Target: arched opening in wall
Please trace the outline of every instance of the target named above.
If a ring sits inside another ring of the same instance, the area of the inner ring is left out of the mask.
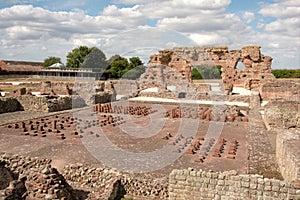
[[[245,65],[240,61],[239,61],[236,66],[236,69],[239,70],[245,70]]]

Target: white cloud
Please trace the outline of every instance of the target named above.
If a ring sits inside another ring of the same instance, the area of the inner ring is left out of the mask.
[[[213,45],[228,44],[229,42],[227,38],[216,34],[206,34],[208,35],[202,34],[191,34],[190,37],[193,41],[195,41],[198,45],[203,46],[209,45]]]
[[[243,14],[243,18],[246,23],[251,23],[255,18],[255,17],[254,13],[250,12],[246,11],[248,12],[246,12]]]
[[[147,0],[114,0],[113,2],[120,4],[125,4],[129,5],[142,4],[149,3],[149,1]]]
[[[264,4],[262,9],[258,12],[261,14],[265,16],[269,16],[279,18],[284,18],[299,17],[300,11],[300,3],[299,1],[289,0],[280,0],[282,1],[278,1],[278,3],[270,4]]]
[[[260,26],[265,31],[258,36],[267,49],[267,50],[274,58],[273,62],[277,67],[290,68],[300,68],[300,56],[298,52],[300,51],[300,18],[299,20],[300,12],[300,2],[291,0],[278,0],[277,2],[270,4],[263,4],[261,9],[259,13],[267,17],[272,17],[275,19],[270,22],[263,22]],[[292,59],[286,59],[288,58],[294,58]]]
[[[270,23],[265,26],[265,30],[269,32],[283,34],[289,35],[293,37],[299,38],[300,37],[299,32],[300,34],[300,18],[287,18],[289,19],[278,20]]]
[[[262,45],[262,53],[274,57],[274,66],[280,66],[299,67],[299,53],[300,40],[298,35],[300,26],[299,15],[299,2],[291,0],[279,0],[272,4],[262,4],[261,10],[257,13],[246,11],[241,15],[226,11],[231,2],[230,0],[155,0],[151,1],[141,0],[116,0],[112,2],[130,5],[125,7],[118,7],[114,5],[108,6],[101,11],[98,16],[90,16],[82,10],[73,10],[69,12],[53,11],[43,8],[21,5],[8,8],[0,9],[0,49],[0,59],[8,57],[12,59],[41,60],[51,55],[61,57],[63,61],[67,52],[80,45],[96,46],[102,49],[108,57],[114,54],[120,54],[126,56],[133,56],[137,54],[145,60],[159,49],[177,46],[213,45],[228,45],[230,49],[239,49],[245,45]],[[254,21],[258,23],[259,32],[248,24]],[[273,21],[264,20],[261,16],[274,17]],[[151,28],[147,24],[147,20],[151,20]],[[294,59],[287,61],[287,56]]]

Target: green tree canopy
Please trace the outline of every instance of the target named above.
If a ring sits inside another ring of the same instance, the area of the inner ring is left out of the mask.
[[[191,74],[192,72],[192,79],[195,80],[202,79],[202,77],[198,70],[195,68],[193,68]]]
[[[128,59],[120,56],[121,55],[113,55],[108,61],[109,65],[106,71],[110,73],[111,73],[112,77],[115,78],[121,78],[119,77],[134,79],[138,77],[143,73],[145,72],[145,68],[142,61],[141,61],[139,57],[132,57]]]
[[[272,72],[276,78],[300,78],[300,69],[293,69],[295,70],[289,69],[275,69],[273,70],[272,71]]]
[[[52,56],[50,57],[49,57],[45,59],[44,58],[43,67],[45,68],[50,66],[56,63],[62,63],[61,60],[61,58]]]
[[[121,57],[119,58],[118,58],[114,60],[110,63],[109,68],[107,71],[110,72],[113,78],[118,78],[122,76],[123,74],[123,69],[124,71],[127,67],[128,69],[129,64],[128,60],[126,58],[122,57]]]
[[[131,79],[136,79],[140,77],[140,75],[144,73],[146,69],[144,65],[140,65],[136,67],[127,71],[126,72],[122,77],[124,78]]]
[[[132,69],[139,66],[143,65],[143,63],[140,59],[139,57],[132,57],[128,60],[130,61],[129,68]]]
[[[86,57],[91,51],[91,49],[86,46],[81,46],[74,49],[70,52],[67,55],[67,62],[66,66],[69,68],[80,68],[82,65]]]
[[[192,79],[220,79],[221,77],[221,67],[219,66],[197,66],[192,69]]]
[[[95,47],[94,47],[90,49],[90,53],[87,55],[86,56],[82,65],[82,68],[87,68],[100,69],[105,70],[108,64],[107,63],[105,54],[99,49]]]
[[[111,56],[108,61],[109,66],[113,61],[123,58],[119,55],[118,54]]]

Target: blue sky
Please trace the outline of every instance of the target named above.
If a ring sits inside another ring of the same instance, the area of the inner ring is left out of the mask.
[[[253,0],[157,0],[150,1],[144,0],[103,0],[99,1],[93,0],[69,0],[65,1],[55,0],[50,1],[40,0],[9,0],[4,1],[0,0],[0,33],[0,59],[28,60],[41,61],[50,56],[59,56],[64,61],[67,53],[79,45],[96,46],[105,52],[108,58],[114,54],[126,54],[126,52],[135,52],[141,57],[146,58],[159,49],[177,46],[206,46],[225,45],[232,49],[238,49],[246,45],[258,45],[262,47],[262,53],[274,57],[272,68],[300,68],[299,48],[300,44],[300,2],[292,0],[269,0],[265,1]]]

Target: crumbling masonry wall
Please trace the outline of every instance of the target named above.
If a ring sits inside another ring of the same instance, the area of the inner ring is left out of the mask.
[[[297,200],[300,196],[300,190],[291,183],[278,180],[265,178],[259,175],[239,174],[235,171],[223,172],[206,172],[201,170],[197,171],[190,168],[189,169],[179,170],[173,170],[169,177],[169,200],[180,200],[184,199],[187,200],[210,199],[234,199],[239,200],[250,199],[283,200],[287,199],[292,200]]]
[[[275,78],[271,71],[272,58],[269,56],[264,56],[260,50],[261,46],[246,46],[239,50],[233,50],[229,51],[227,46],[222,46],[218,47],[174,47],[176,48],[162,50],[157,54],[150,56],[150,64],[164,65],[182,74],[188,82],[191,82],[191,66],[221,66],[222,72],[222,79],[226,87],[232,85],[238,87],[243,87],[247,89],[253,89],[258,90],[260,83],[275,79]],[[240,62],[244,65],[245,69],[237,69],[238,63]]]
[[[274,81],[265,83],[260,86],[260,93],[262,100],[266,101],[277,98],[281,98],[289,100],[292,100],[300,102],[300,83],[288,80],[278,80]]]
[[[299,150],[300,144],[300,130],[288,131],[290,130],[282,130],[282,129],[277,131],[276,148],[276,156],[280,170],[282,175],[286,181],[298,181],[300,184],[300,148]]]

